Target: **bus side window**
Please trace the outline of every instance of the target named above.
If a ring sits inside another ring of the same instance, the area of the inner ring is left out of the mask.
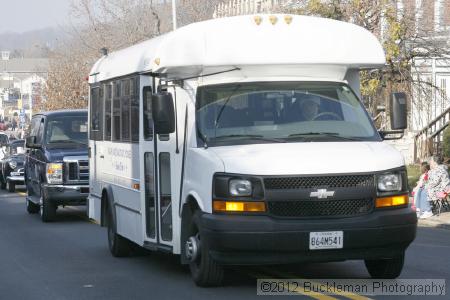
[[[149,86],[147,86],[143,88],[143,107],[144,105],[143,114],[143,123],[144,135],[144,139],[147,140],[151,141],[153,138],[153,129],[152,108],[152,88]]]
[[[138,142],[139,140],[139,92],[138,81],[136,78],[132,78],[130,82],[131,99],[130,106],[130,112],[131,116],[130,120],[131,124],[130,126],[131,132],[131,138],[132,142]]]
[[[109,83],[104,85],[105,91],[105,103],[104,114],[105,118],[104,139],[106,141],[110,141],[111,139],[111,119],[112,121],[111,114],[112,94],[112,84]]]
[[[114,84],[113,99],[113,105],[112,136],[112,140],[115,141],[120,141],[121,135],[121,108],[120,104],[121,88],[121,82],[117,80]]]

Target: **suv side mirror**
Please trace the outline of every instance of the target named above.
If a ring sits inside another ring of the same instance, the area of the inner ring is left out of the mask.
[[[169,134],[175,132],[175,118],[174,105],[173,101],[172,94],[167,92],[159,92],[159,93],[152,95],[152,113],[154,124],[156,134]]]
[[[390,101],[390,121],[392,130],[402,130],[407,128],[407,116],[406,93],[392,93]]]
[[[30,136],[26,138],[25,142],[25,146],[28,148],[35,148],[36,136]]]

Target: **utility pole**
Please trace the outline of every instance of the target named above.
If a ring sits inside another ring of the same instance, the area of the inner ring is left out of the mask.
[[[172,14],[173,26],[173,30],[176,30],[177,28],[177,22],[176,17],[177,19],[176,6],[176,0],[172,0]]]

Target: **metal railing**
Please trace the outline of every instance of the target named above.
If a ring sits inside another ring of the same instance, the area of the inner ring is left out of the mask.
[[[443,112],[417,133],[414,137],[414,161],[417,162],[426,158],[431,155],[440,155],[442,152],[443,130],[449,125],[450,121],[450,107]]]

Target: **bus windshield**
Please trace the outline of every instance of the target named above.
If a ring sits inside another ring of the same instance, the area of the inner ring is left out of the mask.
[[[361,102],[347,85],[342,83],[325,82],[253,82],[205,86],[198,89],[196,107],[197,132],[199,143],[207,143],[207,146],[257,143],[329,141],[377,141],[381,140]]]
[[[68,144],[72,146],[76,144],[84,146],[87,146],[88,141],[87,130],[87,115],[70,115],[68,116],[60,116],[51,118],[47,120],[46,132],[45,136],[47,145],[55,145]]]

